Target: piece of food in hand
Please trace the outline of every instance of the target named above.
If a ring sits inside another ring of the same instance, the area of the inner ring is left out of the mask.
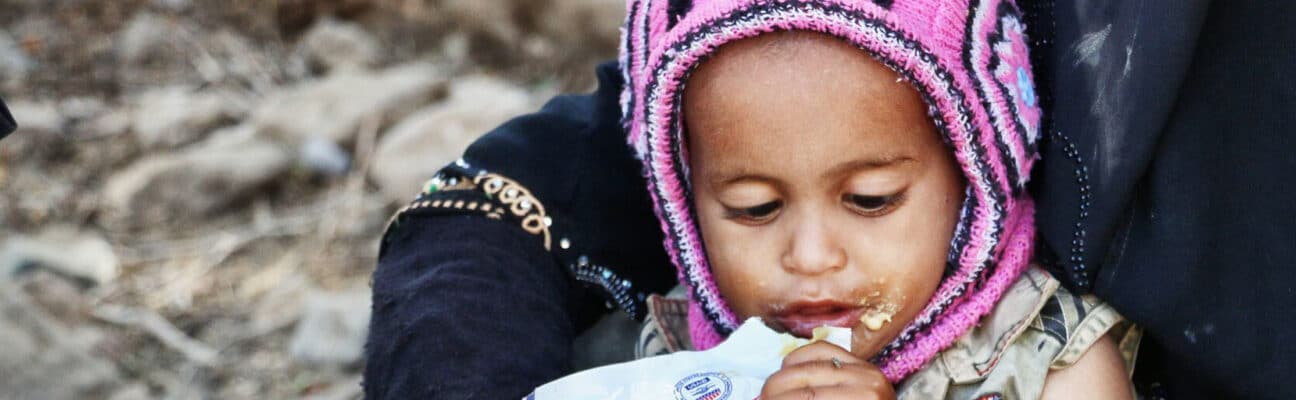
[[[853,331],[847,328],[825,326],[814,328],[810,340],[774,331],[758,318],[754,317],[746,321],[722,343],[711,349],[703,351],[684,351],[586,370],[549,383],[538,388],[527,398],[535,400],[563,399],[568,400],[623,400],[653,398],[713,398],[750,399],[758,396],[768,377],[780,369],[786,355],[808,344],[820,341],[831,343],[849,351],[852,344]]]

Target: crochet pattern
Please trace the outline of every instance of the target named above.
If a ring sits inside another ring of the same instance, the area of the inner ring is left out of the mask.
[[[629,142],[643,162],[669,255],[677,268],[679,279],[690,288],[690,334],[696,349],[706,349],[717,344],[741,322],[721,297],[708,265],[692,205],[680,115],[684,83],[699,64],[726,43],[774,31],[802,30],[829,34],[855,45],[911,82],[929,106],[935,126],[953,152],[969,184],[949,255],[950,271],[924,309],[875,359],[889,379],[896,383],[918,369],[974,326],[988,312],[1029,263],[1034,238],[1033,205],[1023,188],[1036,158],[1040,116],[1019,9],[1010,1],[935,1],[673,0],[633,0],[629,2],[621,52],[622,72],[627,83],[621,101]]]

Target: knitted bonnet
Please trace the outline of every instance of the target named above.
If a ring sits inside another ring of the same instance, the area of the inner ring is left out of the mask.
[[[723,44],[769,32],[793,30],[821,32],[849,42],[906,78],[921,94],[938,131],[954,153],[968,183],[961,213],[951,244],[946,275],[928,304],[874,360],[890,380],[896,383],[923,366],[987,315],[1007,288],[1028,265],[1033,243],[1033,203],[1023,188],[1036,157],[1040,118],[1020,12],[1011,0],[629,0],[620,60],[626,84],[621,100],[629,141],[642,161],[670,257],[677,268],[680,281],[690,289],[689,325],[694,346],[700,350],[715,346],[741,323],[716,289],[693,210],[680,114],[684,84],[692,72]]]

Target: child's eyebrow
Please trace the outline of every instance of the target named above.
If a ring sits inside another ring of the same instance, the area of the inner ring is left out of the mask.
[[[820,178],[824,180],[828,180],[845,175],[849,173],[864,170],[877,169],[891,166],[903,163],[917,162],[917,160],[909,156],[892,154],[875,157],[857,159],[840,164],[823,173]]]
[[[779,180],[773,177],[763,174],[741,171],[735,173],[718,176],[709,179],[714,187],[721,187],[741,181],[750,181],[766,183],[775,186],[779,186]]]
[[[903,163],[918,162],[914,158],[904,155],[893,154],[857,159],[840,164],[821,174],[821,179],[828,180],[853,172],[864,170],[884,168]],[[714,187],[720,187],[741,181],[750,181],[767,183],[775,186],[779,185],[779,179],[763,174],[745,170],[741,170],[711,177],[707,179]]]

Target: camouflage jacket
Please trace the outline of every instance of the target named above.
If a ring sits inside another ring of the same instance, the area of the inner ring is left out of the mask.
[[[983,318],[980,324],[922,369],[896,386],[898,399],[1039,399],[1048,372],[1070,367],[1104,335],[1112,335],[1126,362],[1126,369],[1131,372],[1141,332],[1109,306],[1090,295],[1076,296],[1061,287],[1058,281],[1037,266],[1025,272],[1007,292],[991,314]],[[652,295],[647,300],[648,310],[635,351],[636,359],[692,349],[687,330],[687,302],[677,290],[666,296]]]

